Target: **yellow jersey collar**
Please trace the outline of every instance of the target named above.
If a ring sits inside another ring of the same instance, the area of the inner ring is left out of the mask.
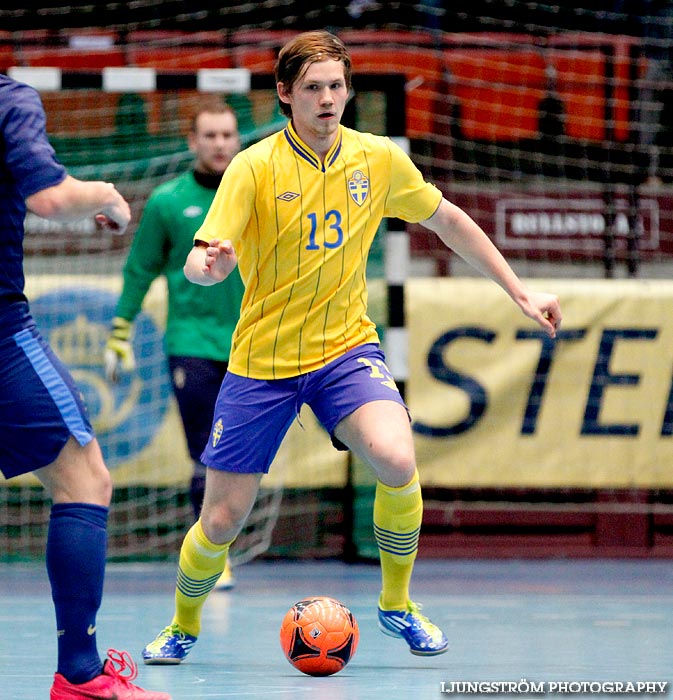
[[[313,150],[309,147],[299,138],[290,120],[284,131],[285,136],[291,148],[301,157],[317,169],[323,172],[335,162],[341,150],[342,144],[342,136],[343,128],[340,124],[338,133],[334,143],[327,154],[323,164]]]

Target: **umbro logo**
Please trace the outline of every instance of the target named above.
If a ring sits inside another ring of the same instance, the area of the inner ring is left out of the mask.
[[[299,194],[294,192],[288,191],[285,192],[277,196],[277,199],[288,202],[291,201],[300,196]]]

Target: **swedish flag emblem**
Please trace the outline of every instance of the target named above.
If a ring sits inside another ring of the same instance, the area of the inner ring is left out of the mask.
[[[356,204],[360,206],[364,203],[368,195],[369,189],[369,180],[360,170],[356,170],[348,181],[348,186],[350,195]]]

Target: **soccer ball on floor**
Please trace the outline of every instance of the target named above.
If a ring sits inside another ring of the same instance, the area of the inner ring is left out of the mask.
[[[325,676],[333,674],[343,669],[355,653],[359,639],[359,629],[356,619],[348,608],[336,599],[323,596],[317,596],[300,600],[288,610],[282,621],[280,632],[280,642],[286,657],[293,666],[305,674],[316,676]]]

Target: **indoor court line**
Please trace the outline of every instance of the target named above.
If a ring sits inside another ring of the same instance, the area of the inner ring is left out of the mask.
[[[555,697],[553,683],[567,683],[575,689],[617,682],[670,682],[673,678],[673,562],[660,560],[418,560],[410,594],[450,638],[449,653],[424,659],[409,654],[405,642],[382,635],[376,627],[376,603],[379,587],[379,565],[318,561],[256,561],[235,570],[237,585],[231,592],[214,591],[206,604],[202,634],[187,660],[178,667],[139,666],[138,685],[171,693],[174,700],[241,698],[283,700],[435,700],[452,697],[494,697],[482,692],[457,693],[461,682],[513,683],[525,691],[525,683],[534,683],[543,694],[513,693],[515,697]],[[46,573],[40,564],[0,564],[0,700],[47,700],[54,668],[56,639]],[[109,564],[103,605],[98,620],[98,641],[102,654],[109,647],[128,650],[138,662],[142,648],[171,619],[175,564]],[[284,658],[277,638],[282,617],[294,602],[310,595],[328,595],[340,599],[356,616],[361,631],[358,651],[345,669],[332,677],[314,678],[297,672]],[[568,697],[597,697],[596,692],[571,692]]]

